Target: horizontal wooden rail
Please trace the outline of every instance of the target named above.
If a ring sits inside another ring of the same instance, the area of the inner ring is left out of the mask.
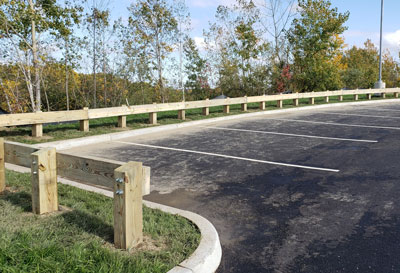
[[[31,169],[32,199],[32,209],[34,213],[39,214],[51,213],[58,210],[57,175],[79,182],[105,188],[114,192],[113,208],[114,222],[114,243],[117,248],[128,249],[135,247],[143,241],[143,221],[142,196],[150,193],[150,168],[143,166],[141,162],[122,162],[93,157],[80,157],[65,153],[57,153],[55,148],[37,149],[28,145],[6,142],[0,137],[0,192],[5,190],[6,183],[4,175],[5,171],[4,166],[5,162],[27,167],[29,165]]]
[[[104,159],[96,157],[86,156],[76,156],[71,154],[56,152],[57,162],[57,174],[61,177],[85,184],[91,185],[108,190],[113,190],[115,181],[114,174],[115,169],[127,163],[125,162]],[[16,165],[31,168],[31,163],[32,161],[31,154],[40,150],[30,145],[6,141],[4,143],[4,154],[5,162]],[[142,187],[144,196],[150,193],[150,167],[143,166],[143,176],[144,178]]]
[[[310,104],[314,104],[314,99],[320,97],[325,97],[325,102],[329,102],[329,97],[335,96],[339,96],[339,101],[343,101],[343,96],[348,95],[353,95],[355,100],[358,100],[358,95],[366,94],[368,99],[371,99],[371,95],[377,93],[382,94],[382,97],[389,93],[393,93],[397,99],[400,92],[400,88],[389,88],[385,89],[368,89],[346,90],[299,93],[257,96],[208,100],[169,103],[128,106],[123,105],[118,107],[90,109],[86,108],[81,110],[42,112],[0,115],[0,127],[9,126],[28,125],[32,125],[32,136],[37,137],[43,136],[42,125],[48,123],[71,121],[80,121],[80,130],[85,131],[89,131],[89,120],[108,117],[118,117],[118,127],[126,127],[126,116],[137,114],[149,114],[149,119],[151,124],[157,123],[157,113],[167,111],[178,111],[178,119],[185,119],[185,110],[190,109],[203,108],[203,115],[209,115],[209,107],[224,106],[224,113],[229,113],[229,105],[241,104],[243,112],[247,110],[247,103],[260,103],[260,109],[265,109],[265,102],[272,101],[277,101],[277,107],[282,108],[284,100],[293,100],[293,105],[298,107],[299,99],[309,99]]]

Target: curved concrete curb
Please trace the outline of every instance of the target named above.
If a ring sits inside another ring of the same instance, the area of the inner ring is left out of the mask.
[[[243,113],[227,116],[186,122],[139,129],[135,129],[127,131],[86,137],[44,143],[33,145],[33,146],[38,148],[49,147],[53,147],[59,150],[63,150],[86,145],[94,144],[102,142],[111,141],[136,136],[160,132],[182,128],[193,126],[206,124],[219,121],[223,121],[246,118],[267,115],[305,111],[317,109],[331,108],[344,106],[386,103],[400,102],[400,99],[386,99],[384,100],[375,101],[349,102],[335,103],[319,105],[312,105],[286,109],[276,110],[268,110],[250,113]]]
[[[159,209],[165,212],[179,215],[188,219],[198,227],[201,233],[201,240],[198,247],[191,256],[169,271],[167,273],[190,273],[188,272],[199,273],[208,272],[212,273],[216,271],[221,261],[222,251],[218,234],[214,226],[205,218],[195,213],[166,206],[156,203],[145,201],[144,204],[149,207],[155,209]]]
[[[214,226],[205,218],[199,215],[189,211],[182,210],[164,205],[144,200],[143,199],[143,204],[152,209],[158,209],[164,212],[181,216],[192,222],[199,228],[201,235],[200,244],[191,256],[169,271],[167,273],[214,273],[217,269],[221,261],[222,251],[219,239],[219,236]],[[76,187],[85,190],[101,194],[113,198],[113,192],[83,184],[59,177],[58,180],[60,183]],[[17,172],[26,173],[30,173],[30,169],[28,168],[6,163],[6,168]]]

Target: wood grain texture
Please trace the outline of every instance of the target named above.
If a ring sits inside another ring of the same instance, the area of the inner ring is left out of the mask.
[[[78,156],[66,153],[57,152],[57,171],[58,175],[64,178],[72,180],[80,183],[98,187],[107,190],[113,190],[115,177],[114,176],[114,170],[127,163],[125,162],[112,160],[91,156]],[[146,195],[150,193],[150,176],[151,168],[143,165],[143,195]]]
[[[71,121],[75,121],[84,119],[88,119],[87,111],[81,110],[75,110],[71,111],[64,111],[44,112],[28,113],[12,114],[0,115],[0,126],[15,126],[20,125],[41,124],[50,123],[54,122]]]
[[[32,193],[32,208],[34,213],[39,214],[50,213],[58,210],[57,178],[56,149],[54,148],[47,148],[34,152],[31,156],[32,160],[31,167]]]
[[[122,249],[129,249],[136,246],[143,241],[143,225],[142,202],[142,185],[143,177],[142,163],[138,162],[129,162],[122,166],[114,170],[114,175],[116,179],[121,179],[121,183],[114,181],[114,241],[115,247]]]
[[[65,178],[82,183],[97,186],[105,189],[112,190],[114,181],[114,170],[124,164],[125,162],[110,160],[95,157],[83,156],[77,156],[65,153],[60,153],[60,151],[57,155],[57,163],[58,175]]]
[[[7,141],[6,140],[4,144],[5,162],[8,163],[13,164],[21,166],[30,168],[31,166],[31,154],[37,151],[38,151],[38,149],[33,147],[30,145],[13,142]]]
[[[42,137],[43,135],[43,124],[33,124],[32,127],[32,137]]]
[[[206,108],[215,106],[219,106],[257,102],[285,100],[307,98],[312,98],[349,95],[358,95],[371,93],[371,89],[344,90],[315,92],[301,93],[283,94],[233,98],[210,100],[183,102],[126,106],[92,109],[88,109],[68,111],[42,112],[33,113],[13,114],[0,115],[0,126],[13,126],[24,125],[43,124],[55,122],[70,121],[87,120],[106,117],[110,117],[125,116],[134,114],[155,113],[165,111],[173,111],[198,108]],[[394,93],[397,98],[400,88],[387,88],[385,89],[374,89],[373,93],[381,93],[383,97],[388,93]]]
[[[87,132],[89,132],[89,120],[82,120],[78,121],[80,122],[80,131]]]
[[[0,192],[3,192],[5,189],[6,184],[5,177],[5,154],[4,139],[2,138],[0,138]]]
[[[178,119],[183,120],[185,120],[185,110],[178,110]]]
[[[123,116],[118,116],[118,127],[121,128],[126,128],[126,117],[125,115]]]
[[[153,113],[149,113],[149,124],[152,124],[153,125],[157,124],[157,112],[151,112]]]

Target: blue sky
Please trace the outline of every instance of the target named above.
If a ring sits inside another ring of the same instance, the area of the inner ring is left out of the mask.
[[[361,46],[369,38],[378,46],[379,40],[380,4],[382,0],[331,0],[333,6],[337,7],[340,12],[350,11],[350,17],[346,24],[349,29],[344,33],[345,43],[350,46],[354,45]],[[208,22],[213,21],[216,9],[218,5],[229,5],[235,2],[235,0],[186,0],[192,20],[192,29],[191,36],[200,39],[204,29],[208,27]],[[385,0],[384,17],[384,48],[389,48],[393,55],[397,57],[400,49],[400,22],[399,18],[400,4],[400,0]],[[119,17],[128,18],[128,14],[127,8],[134,0],[118,0],[116,1],[110,1],[111,14],[114,19]]]

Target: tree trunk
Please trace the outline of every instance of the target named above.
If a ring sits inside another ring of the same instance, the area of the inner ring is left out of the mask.
[[[47,92],[48,91],[44,90],[45,97],[47,106],[47,110],[49,113],[50,109],[49,102],[47,94]]]
[[[34,72],[35,76],[35,81],[33,85],[34,89],[34,92],[36,96],[36,106],[34,110],[35,111],[40,111],[41,107],[41,102],[40,81],[40,72],[39,67],[38,52],[36,36],[36,31],[35,20],[32,19],[31,22],[32,47],[33,63]],[[29,0],[29,2],[32,13],[34,13],[34,5],[32,0]]]
[[[163,73],[162,68],[162,62],[161,49],[161,45],[159,40],[158,33],[156,33],[156,55],[157,61],[158,79],[160,89],[160,93],[162,98],[162,103],[166,102],[165,101],[164,87],[162,73]]]
[[[7,105],[8,107],[9,113],[13,114],[11,113],[13,113],[11,105],[9,99],[7,92],[4,91],[5,96]]]
[[[93,83],[94,87],[93,94],[93,108],[96,108],[97,91],[96,90],[96,12],[94,7],[93,9]]]
[[[66,104],[67,110],[68,112],[70,108],[69,97],[69,90],[68,92],[69,86],[69,80],[68,63],[68,38],[66,38],[65,43],[65,48],[66,52],[65,59],[65,86],[66,100]]]

